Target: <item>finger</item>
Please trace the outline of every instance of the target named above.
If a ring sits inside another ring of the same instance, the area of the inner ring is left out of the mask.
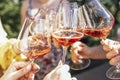
[[[109,51],[113,48],[109,47],[111,46],[103,45],[103,49],[108,52]]]
[[[84,56],[80,55],[80,52],[79,54],[77,49],[73,50],[75,51],[71,50],[71,54],[72,58],[71,56],[72,61],[76,61],[82,59],[84,58],[82,57]]]
[[[33,73],[34,71],[35,73],[39,71],[40,69],[39,65],[38,65],[34,63],[32,65],[33,69]]]
[[[74,48],[80,44],[80,42],[78,41],[74,43],[70,46],[72,46]]]
[[[78,58],[82,58],[82,56],[80,55],[82,51],[82,48],[78,47],[80,48],[73,49],[75,50],[70,50],[72,55],[78,57]]]
[[[72,56],[71,61],[72,59],[73,63],[82,63],[82,59],[80,58],[73,58]]]
[[[13,73],[15,74],[12,75],[15,75],[14,79],[16,80],[16,79],[21,77],[26,74],[32,69],[32,65],[30,64],[21,69]]]
[[[71,49],[71,53],[74,54],[78,55],[78,59],[79,57],[80,59],[84,57],[84,58],[88,58],[88,57],[84,52],[84,48],[85,50],[87,46],[84,44],[80,42],[78,42],[80,43],[75,45],[77,46],[73,45],[75,46]]]
[[[80,42],[77,42],[73,44],[72,47],[72,51],[76,50],[80,51],[79,52],[83,50],[83,47],[86,45]]]
[[[113,41],[109,39],[104,39],[106,40],[102,39],[101,42],[102,45],[111,45],[109,44]]]
[[[72,77],[72,80],[77,80],[77,78],[76,77]]]
[[[110,43],[111,41],[107,39],[106,40],[102,40],[101,43],[103,47],[104,50],[106,51],[110,51],[112,49]]]
[[[84,63],[83,62],[83,60],[78,60],[76,61],[72,62],[78,64]]]
[[[80,63],[84,62],[82,60],[84,55],[84,58],[86,58],[86,56],[84,54],[82,54],[83,48],[84,47],[84,44],[81,43],[81,42],[76,42],[75,45],[71,48],[70,52],[71,52],[71,55],[72,56],[71,59],[73,61],[73,63],[81,64]],[[79,46],[77,46],[78,44]],[[81,46],[83,46],[81,47]],[[75,45],[76,45],[76,46]],[[77,46],[77,47],[76,46]]]
[[[120,64],[120,56],[115,56],[117,57],[112,58],[109,62],[111,65],[115,65]]]
[[[34,72],[29,72],[28,80],[34,80],[35,75]]]
[[[106,58],[110,59],[118,55],[119,54],[118,50],[113,50],[111,51],[106,54]]]
[[[80,62],[81,64],[81,58],[75,57],[71,57],[71,60],[75,63]]]
[[[84,47],[86,46],[84,44],[80,42],[76,42],[71,48],[71,52],[75,53],[82,52]],[[77,43],[78,43],[78,44],[77,45]]]
[[[103,39],[100,41],[101,45],[104,45],[104,40]]]
[[[31,63],[29,62],[13,62],[12,65],[13,66],[17,69],[20,69],[25,66]]]
[[[102,39],[100,43],[102,44],[100,45],[107,45],[105,44],[109,42],[108,41],[106,38],[106,40]],[[107,42],[106,43],[106,41],[107,41]]]
[[[82,47],[80,46],[76,48],[78,54],[82,54],[84,47],[83,45]]]

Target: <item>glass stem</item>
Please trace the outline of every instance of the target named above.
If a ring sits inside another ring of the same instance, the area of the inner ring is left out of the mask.
[[[120,73],[120,64],[117,64],[116,67],[116,71]]]
[[[62,63],[65,64],[65,60],[67,53],[68,46],[63,46],[63,54],[62,59]]]
[[[34,62],[35,59],[31,58],[29,59],[31,63],[35,63]]]
[[[29,75],[31,75],[27,78],[30,80],[34,80],[35,76],[35,73],[39,70],[35,70],[33,65],[35,64],[33,64],[35,59],[31,58],[29,58],[30,61],[32,65],[32,70],[31,70]]]

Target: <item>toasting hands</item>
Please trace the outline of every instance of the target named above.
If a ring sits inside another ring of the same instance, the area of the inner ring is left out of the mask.
[[[0,79],[1,80],[27,80],[25,79],[30,80],[34,80],[34,76],[35,74],[33,73],[40,69],[39,66],[30,62],[13,62],[9,67],[4,74]]]
[[[63,65],[61,61],[60,61],[58,65],[58,66],[45,76],[44,80],[78,80],[74,77],[71,77],[71,75],[69,71],[70,67],[69,66],[65,64]]]

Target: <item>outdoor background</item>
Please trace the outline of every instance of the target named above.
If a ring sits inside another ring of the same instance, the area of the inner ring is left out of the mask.
[[[20,9],[22,1],[23,0],[0,0],[0,15],[2,23],[4,28],[8,34],[8,36],[6,37],[11,38],[16,38],[18,36],[20,29],[21,25],[20,27]],[[116,37],[119,37],[120,40],[120,1],[118,0],[100,0],[110,12],[114,15],[115,19],[115,23],[111,32],[108,38],[111,38],[112,39]],[[99,43],[96,43],[100,40],[99,39],[93,38],[89,38],[89,42],[86,38],[87,41],[85,41],[89,44],[87,45],[92,45],[96,44],[95,45]],[[79,6],[80,5],[82,4],[82,0],[70,0],[68,1],[74,2],[74,1],[78,2]]]

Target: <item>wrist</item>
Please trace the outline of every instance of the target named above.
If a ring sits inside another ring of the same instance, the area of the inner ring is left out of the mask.
[[[105,59],[106,58],[105,54],[106,54],[102,47],[103,46],[96,46],[94,47],[90,47],[89,52],[89,58],[94,59]]]
[[[9,80],[6,75],[6,77],[5,78],[4,74],[0,79],[1,80]]]

